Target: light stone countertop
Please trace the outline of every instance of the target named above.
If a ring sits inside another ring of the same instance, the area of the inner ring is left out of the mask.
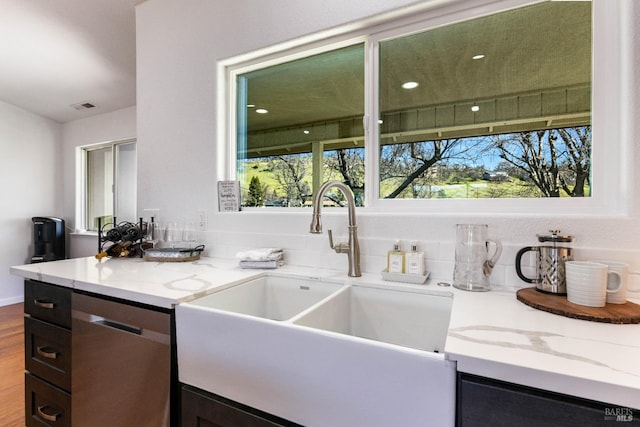
[[[147,262],[140,258],[105,258],[99,261],[93,257],[71,259],[11,267],[11,273],[18,276],[108,296],[164,308],[173,308],[176,304],[193,299],[234,284],[256,275],[259,270],[240,270],[232,260],[225,260],[206,258],[191,262]]]
[[[285,266],[276,272],[357,283],[365,283],[381,286],[453,294],[453,306],[445,350],[448,358],[456,361],[459,371],[632,408],[640,410],[640,325],[614,325],[573,319],[537,310],[517,301],[514,288],[500,288],[481,293],[469,292],[435,285],[436,280],[429,280],[426,285],[410,285],[382,281],[379,274],[364,273],[362,278],[347,278],[346,272],[291,266]],[[104,259],[99,261],[92,257],[10,267],[11,274],[58,285],[165,308],[211,293],[265,273],[261,270],[240,270],[234,260],[207,258],[187,263],[168,263],[146,262],[140,259]],[[640,304],[640,298],[631,300]],[[637,293],[629,297],[637,298]]]
[[[534,309],[517,300],[515,294],[516,289],[501,289],[484,293],[456,292],[445,350],[449,358],[456,360],[459,371],[627,407],[640,409],[640,324],[617,325],[574,319]]]

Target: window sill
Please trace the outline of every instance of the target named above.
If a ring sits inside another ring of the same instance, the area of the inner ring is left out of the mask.
[[[72,236],[83,236],[92,237],[94,238],[98,236],[98,232],[97,231],[77,230],[76,231],[70,232],[69,235]]]

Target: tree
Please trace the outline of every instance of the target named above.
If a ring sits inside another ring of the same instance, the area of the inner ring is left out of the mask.
[[[585,195],[584,188],[589,182],[591,150],[591,130],[589,126],[581,127],[533,131],[502,135],[498,135],[495,140],[495,146],[503,160],[524,172],[542,193],[544,197],[559,197],[562,189],[571,197],[581,197]]]
[[[259,206],[263,206],[264,202],[263,188],[258,177],[254,175],[251,179],[248,191],[248,195],[246,203],[247,206],[252,206],[256,207]]]
[[[560,183],[566,193],[572,197],[584,197],[585,193],[584,189],[585,185],[590,184],[591,160],[591,126],[571,128],[565,128],[557,130],[567,147],[567,169],[573,173],[573,188],[569,188],[569,181],[564,175],[560,175]]]
[[[311,194],[310,186],[304,179],[306,175],[307,166],[308,162],[302,156],[294,155],[282,155],[277,157],[278,161],[274,165],[273,171],[276,178],[286,195],[290,205],[298,205],[303,206]]]
[[[338,149],[334,151],[326,152],[324,160],[325,171],[329,172],[329,176],[324,179],[329,179],[333,171],[338,172],[342,178],[342,182],[350,188],[354,194],[354,198],[357,206],[364,206],[363,196],[364,192],[364,148],[353,148],[351,149]],[[332,198],[337,204],[341,200],[333,199],[331,195],[326,196]]]
[[[480,141],[475,141],[460,139],[442,139],[444,140],[414,142],[386,145],[381,148],[380,165],[380,181],[395,178],[403,179],[399,185],[384,198],[395,198],[422,177],[425,185],[430,176],[430,169],[437,164],[443,164],[454,159],[461,159],[473,154]]]

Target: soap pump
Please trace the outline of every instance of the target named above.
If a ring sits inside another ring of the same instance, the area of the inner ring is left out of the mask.
[[[405,273],[405,254],[400,248],[400,241],[396,240],[393,245],[393,249],[388,252],[387,263],[387,271],[390,273]]]
[[[417,241],[411,241],[410,245],[411,251],[405,254],[406,273],[420,275],[424,275],[425,271],[424,258],[424,252],[418,251]]]

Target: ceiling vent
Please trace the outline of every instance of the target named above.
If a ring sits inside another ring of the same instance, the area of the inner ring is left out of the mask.
[[[81,110],[95,108],[95,105],[89,102],[82,102],[74,104],[73,104],[70,106],[77,110]]]

